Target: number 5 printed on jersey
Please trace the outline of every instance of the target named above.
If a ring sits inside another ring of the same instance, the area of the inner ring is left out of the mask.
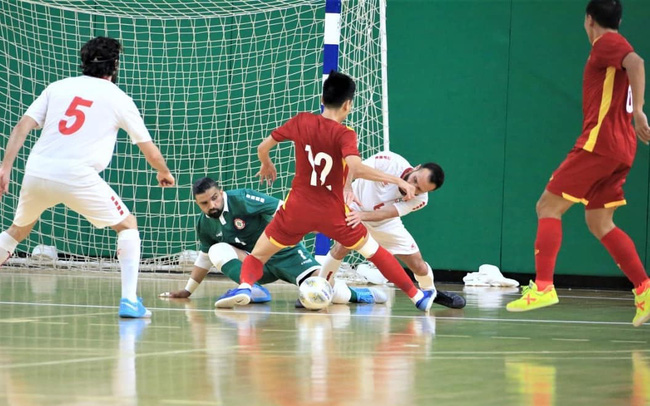
[[[81,107],[92,107],[93,101],[86,100],[77,96],[72,101],[65,113],[65,115],[72,118],[71,120],[59,120],[59,132],[65,136],[71,135],[79,130],[84,124],[86,117],[83,111],[78,108]]]
[[[331,185],[325,185],[325,181],[331,170],[332,169],[333,161],[332,157],[328,154],[323,152],[318,152],[314,158],[311,145],[306,145],[305,148],[308,154],[308,159],[312,169],[310,184],[312,186],[325,186],[329,189],[331,189]],[[316,167],[321,165],[324,160],[324,167],[321,171],[320,176],[320,184],[318,184],[318,179]]]

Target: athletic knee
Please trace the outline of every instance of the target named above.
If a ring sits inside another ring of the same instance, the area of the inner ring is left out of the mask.
[[[586,223],[589,230],[598,240],[602,239],[602,238],[617,226],[611,221],[598,221],[591,219],[587,218]]]
[[[119,223],[111,227],[112,229],[118,233],[119,233],[124,230],[132,229],[136,229],[136,231],[138,227],[137,220],[133,214],[129,214],[126,218]]]
[[[355,250],[365,258],[370,258],[377,252],[379,248],[379,244],[370,236],[368,236],[366,242],[359,248]]]
[[[331,247],[330,252],[330,254],[333,258],[337,260],[341,260],[348,254],[349,250],[342,245],[338,243],[336,243]]]
[[[552,194],[548,192],[544,192],[536,204],[536,212],[538,218],[555,218],[560,219],[562,216],[571,205],[571,203],[558,196]]]
[[[208,254],[210,261],[220,272],[223,265],[232,260],[238,258],[237,252],[235,250],[232,246],[226,243],[218,243],[211,246],[209,250]]]

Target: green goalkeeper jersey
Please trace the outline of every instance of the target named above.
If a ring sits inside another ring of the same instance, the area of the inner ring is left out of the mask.
[[[224,242],[246,251],[251,251],[259,237],[273,216],[281,202],[281,200],[250,189],[236,189],[223,192],[224,206],[221,216],[217,219],[209,218],[203,212],[199,215],[196,228],[197,234],[200,241],[200,250],[206,254],[213,244]]]

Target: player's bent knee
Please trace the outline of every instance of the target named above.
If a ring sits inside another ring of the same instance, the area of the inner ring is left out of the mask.
[[[208,253],[211,262],[220,272],[223,265],[232,260],[238,258],[237,252],[235,250],[232,246],[226,243],[218,243],[211,246]]]
[[[357,252],[366,258],[370,258],[371,257],[377,252],[379,248],[379,244],[369,235],[365,244],[361,247],[357,249]]]
[[[350,250],[346,248],[342,245],[340,243],[336,243],[331,247],[330,252],[330,254],[334,259],[341,260],[348,254]]]

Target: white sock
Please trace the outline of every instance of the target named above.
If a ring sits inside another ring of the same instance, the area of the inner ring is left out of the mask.
[[[140,261],[140,248],[141,241],[138,229],[127,229],[118,233],[117,252],[121,270],[122,292],[122,298],[126,298],[133,302],[137,301],[137,292],[138,273]]]
[[[429,264],[425,262],[425,263],[427,267],[428,271],[427,275],[423,276],[418,275],[414,274],[415,278],[418,282],[421,290],[431,290],[435,288],[434,282],[434,278],[433,274],[432,269]]]
[[[4,263],[8,259],[10,258],[19,242],[12,237],[6,231],[1,233],[0,234],[0,265]]]
[[[335,280],[333,288],[333,292],[332,303],[337,304],[345,304],[349,302],[352,294],[349,288],[345,282],[341,280]]]
[[[322,266],[318,275],[325,278],[329,281],[332,286],[334,286],[334,277],[339,268],[341,264],[342,260],[337,260],[328,252],[323,261]]]
[[[414,296],[410,298],[413,303],[416,304],[417,304],[418,301],[424,297],[424,295],[422,291],[420,290],[418,290],[416,294]]]

